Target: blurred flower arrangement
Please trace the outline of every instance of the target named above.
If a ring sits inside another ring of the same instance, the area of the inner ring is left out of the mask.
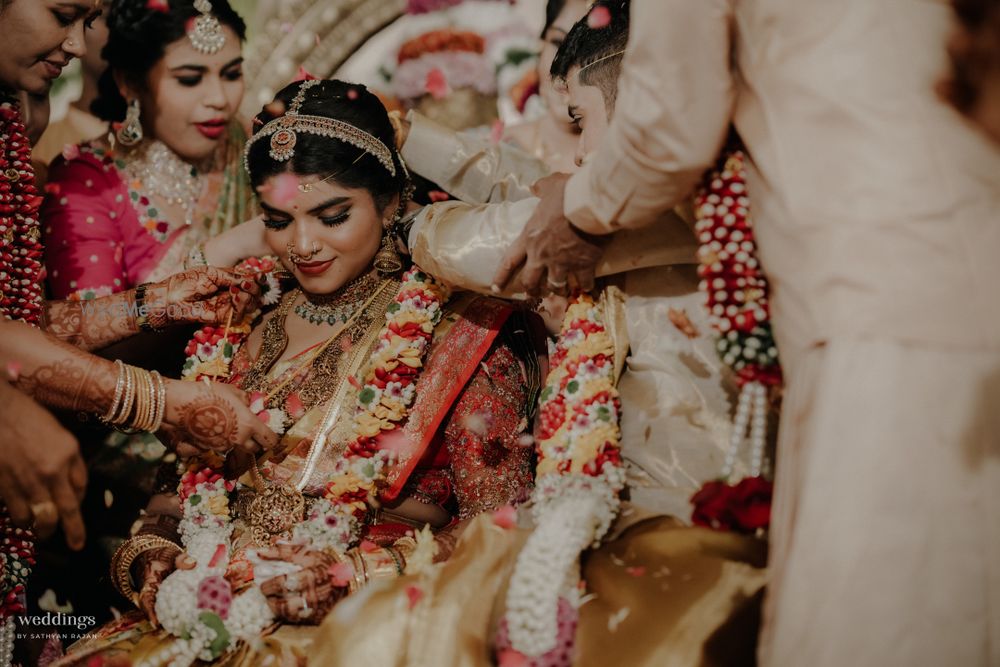
[[[506,122],[517,121],[533,90],[525,80],[533,74],[538,55],[538,40],[510,1],[498,0],[411,0],[408,5],[404,35],[400,47],[385,57],[378,74],[387,91],[406,108],[415,108],[435,120],[456,129],[492,124],[498,118]]]

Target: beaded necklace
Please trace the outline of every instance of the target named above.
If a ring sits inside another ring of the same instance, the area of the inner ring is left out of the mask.
[[[37,327],[41,320],[43,304],[42,287],[44,272],[41,262],[42,250],[37,212],[41,203],[35,184],[31,158],[31,146],[16,102],[0,92],[0,318],[25,322]],[[0,665],[9,665],[12,659],[14,624],[12,617],[25,611],[25,587],[30,568],[34,563],[34,547],[32,531],[15,528],[4,506],[0,505],[0,645]]]

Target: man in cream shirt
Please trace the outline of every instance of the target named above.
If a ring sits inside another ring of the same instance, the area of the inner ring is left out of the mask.
[[[525,275],[535,290],[587,270],[552,249],[577,245],[586,255],[589,241],[578,233],[607,234],[642,227],[685,197],[715,159],[732,122],[751,157],[749,186],[763,265],[772,284],[773,321],[786,378],[771,538],[772,577],[761,649],[761,664],[787,666],[1000,665],[1000,433],[1000,298],[1000,154],[934,96],[935,79],[944,71],[950,6],[940,0],[637,0],[614,121],[599,153],[574,177],[556,176],[542,182],[543,200],[507,260],[508,270],[526,256]]]

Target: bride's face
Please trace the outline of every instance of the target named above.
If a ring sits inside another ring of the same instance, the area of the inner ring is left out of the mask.
[[[267,179],[258,189],[261,205],[265,215],[266,239],[273,253],[280,257],[285,267],[293,273],[303,290],[313,294],[330,294],[369,270],[380,244],[384,222],[384,212],[379,211],[370,193],[363,189],[346,188],[332,181],[322,182],[317,177],[282,174]]]

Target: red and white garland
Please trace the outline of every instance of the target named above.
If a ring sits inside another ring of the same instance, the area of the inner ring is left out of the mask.
[[[536,487],[531,500],[536,527],[518,557],[508,593],[506,624],[512,649],[531,658],[540,658],[556,649],[560,628],[560,606],[576,598],[580,577],[578,566],[580,553],[592,546],[598,545],[620,510],[619,494],[626,484],[620,453],[620,407],[615,381],[614,345],[602,319],[601,311],[590,295],[583,294],[570,302],[551,363],[553,367],[540,401]]]
[[[311,543],[312,548],[343,553],[360,542],[364,514],[378,505],[378,494],[385,482],[386,471],[398,456],[398,445],[392,435],[404,426],[416,394],[415,385],[450,291],[415,267],[405,274],[399,291],[387,310],[386,323],[360,381],[352,379],[358,388],[356,410],[352,418],[354,438],[326,484],[324,497],[313,504],[308,516],[293,528],[293,538]],[[179,489],[183,514],[180,531],[187,554],[197,562],[193,570],[177,570],[164,581],[157,599],[157,613],[165,629],[185,641],[175,642],[168,658],[187,665],[196,658],[214,659],[234,648],[239,640],[252,642],[273,619],[251,573],[243,583],[255,583],[236,597],[226,573],[245,569],[232,562],[230,499],[235,485],[225,482],[218,468],[194,466],[183,476]],[[225,370],[217,375],[228,376],[228,365],[246,334],[202,332],[208,343],[194,341],[194,358],[189,360],[187,376],[194,380],[202,376],[198,369]],[[313,451],[321,451],[335,411],[330,410],[320,427]]]
[[[741,389],[730,444],[721,479],[707,483],[692,499],[694,507],[693,520],[696,524],[751,533],[768,528],[771,484],[765,477],[765,449],[768,429],[769,389],[781,384],[782,376],[770,322],[769,287],[759,263],[746,187],[745,154],[737,150],[725,154],[719,164],[706,178],[696,200],[700,288],[705,294],[712,325],[719,335],[717,350],[721,358],[736,374]],[[751,454],[750,476],[734,485],[730,484],[738,454],[748,440]]]
[[[10,100],[2,100],[0,104],[0,315],[5,319],[22,321],[36,327],[40,324],[43,306],[42,286],[44,278],[39,224],[37,214],[42,201],[36,188],[31,158],[31,146],[16,103]],[[9,665],[12,659],[14,624],[12,617],[25,610],[25,584],[35,558],[32,532],[14,527],[4,506],[0,512],[0,613],[0,666]]]

